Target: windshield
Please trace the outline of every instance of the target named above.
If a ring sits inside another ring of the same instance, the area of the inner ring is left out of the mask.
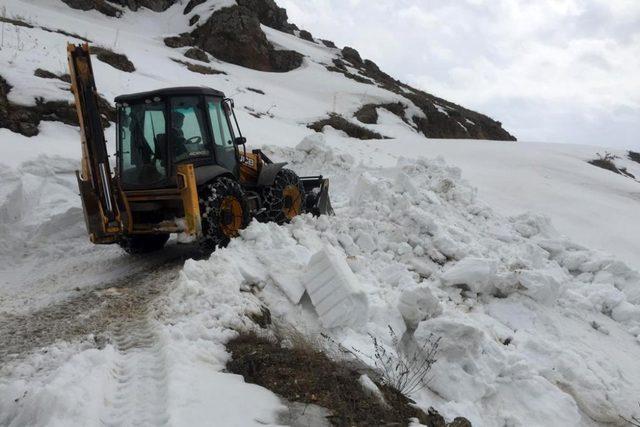
[[[119,149],[121,157],[121,181],[125,186],[150,185],[164,181],[167,175],[166,136],[166,121],[163,102],[139,104],[121,107],[119,111]]]

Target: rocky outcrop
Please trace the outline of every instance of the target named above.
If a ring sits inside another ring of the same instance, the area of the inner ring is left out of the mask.
[[[219,59],[227,62],[262,71],[286,72],[299,67],[302,63],[303,55],[295,51],[277,50],[270,44],[260,26],[260,21],[257,14],[246,7],[237,5],[224,8],[213,13],[205,23],[194,30],[190,35],[195,40],[195,45]]]
[[[12,131],[29,137],[37,135],[39,132],[38,126],[41,121],[59,121],[71,125],[78,126],[78,120],[75,105],[64,101],[47,101],[42,98],[36,98],[36,104],[33,106],[26,106],[13,103],[8,100],[8,95],[12,88],[6,80],[0,76],[0,128],[6,128]],[[115,121],[115,110],[104,98],[99,97],[98,105],[102,114],[103,123],[103,127],[108,127],[110,121]]]
[[[189,48],[184,54],[184,56],[188,58],[193,59],[204,62],[209,63],[210,61],[208,57],[205,52],[197,48]]]
[[[301,67],[304,55],[292,50],[278,50],[270,43],[262,29],[261,24],[277,30],[297,35],[304,40],[316,41],[310,33],[289,22],[286,10],[278,6],[274,0],[237,0],[235,5],[217,10],[208,16],[198,9],[199,15],[192,13],[197,6],[203,4],[207,0],[189,0],[183,11],[185,15],[189,14],[190,27],[198,26],[189,32],[166,38],[165,43],[168,47],[178,48],[189,47],[184,56],[195,60],[207,62],[209,58],[205,52],[220,60],[256,70],[271,72],[286,72]],[[405,98],[408,102],[398,104],[405,107],[412,103],[421,111],[409,117],[391,104],[365,105],[355,115],[363,123],[376,123],[379,106],[395,114],[419,132],[430,138],[461,138],[507,140],[515,141],[514,137],[502,128],[502,124],[486,116],[407,85],[385,73],[372,60],[364,59],[356,49],[347,46],[340,50],[340,56],[325,66],[327,70],[338,73],[359,83],[379,86]],[[156,11],[164,11],[179,0],[62,0],[70,6],[84,10],[96,9],[111,16],[117,16],[126,8],[132,10],[146,8]],[[98,58],[124,71],[133,71],[135,66],[123,55],[103,51],[98,54]],[[191,71],[204,73],[219,72],[204,66],[185,62]],[[330,48],[336,48],[333,42],[326,40],[317,41]]]
[[[97,59],[108,64],[117,69],[126,72],[132,72],[136,70],[132,62],[128,59],[126,55],[114,52],[108,49],[101,47],[95,46],[91,46],[90,50],[91,54],[97,55]]]
[[[277,6],[274,0],[237,0],[238,5],[251,11],[258,18],[259,22],[274,29],[292,34],[296,30],[298,29],[296,25],[289,23],[287,13],[285,9]]]
[[[395,93],[409,100],[422,111],[423,116],[417,115],[411,118],[411,121],[404,120],[429,138],[460,138],[516,141],[516,138],[503,129],[501,123],[481,114],[414,88],[395,79],[382,71],[374,62],[367,59],[363,60],[358,52],[354,48],[346,47],[340,52],[344,61],[334,60],[334,65],[326,67],[331,71],[340,72],[349,78],[361,80],[365,83],[375,82],[376,85]],[[373,113],[370,106],[365,105],[360,113],[366,120],[373,120]],[[358,74],[351,73],[350,68],[356,70]]]
[[[311,42],[315,42],[315,41],[312,35],[309,31],[304,30],[300,30],[298,35],[300,38]]]
[[[115,7],[104,0],[61,0],[66,4],[73,9],[77,9],[85,11],[92,10],[96,10],[108,16],[113,17],[120,17],[122,12],[121,10]]]
[[[395,103],[373,104],[366,104],[359,109],[354,115],[360,122],[368,124],[378,124],[378,108],[386,109],[388,111],[394,114],[404,121],[409,123],[405,115],[405,111],[407,106],[399,102]]]
[[[317,121],[308,125],[307,127],[317,132],[321,132],[325,126],[329,126],[346,133],[350,137],[363,140],[376,139],[387,139],[387,138],[376,132],[348,121],[343,117],[334,113],[335,114],[330,114],[328,118]]]
[[[143,7],[157,12],[161,12],[167,9],[175,3],[177,3],[177,0],[108,0],[111,2],[120,6],[129,8],[130,10],[135,11]]]
[[[60,0],[72,8],[85,11],[92,10],[96,10],[110,17],[120,17],[122,13],[122,9],[125,8],[135,11],[143,7],[158,12],[164,11],[179,0],[91,0]]]

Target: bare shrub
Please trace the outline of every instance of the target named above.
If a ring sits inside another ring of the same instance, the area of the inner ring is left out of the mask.
[[[611,171],[615,173],[635,179],[634,175],[627,171],[627,169],[623,167],[619,168],[615,165],[614,161],[620,157],[609,152],[605,151],[604,154],[596,153],[599,158],[592,160],[588,161],[588,163],[601,168]]]
[[[349,353],[359,359],[368,359],[375,367],[381,383],[398,391],[406,396],[419,391],[426,387],[429,381],[427,375],[437,360],[436,357],[441,339],[431,334],[422,345],[409,350],[403,349],[401,343],[392,327],[388,326],[393,348],[390,350],[376,337],[370,334],[375,353],[371,356],[354,348],[350,350],[345,348],[327,336],[322,335],[340,347],[342,351]]]
[[[640,417],[634,416],[633,416],[629,419],[622,416],[620,416],[622,419],[631,425],[635,427],[640,427]],[[640,408],[640,403],[638,405]]]

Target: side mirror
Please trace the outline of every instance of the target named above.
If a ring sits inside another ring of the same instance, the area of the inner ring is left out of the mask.
[[[234,144],[237,145],[237,146],[246,144],[246,137],[236,137],[234,140]]]

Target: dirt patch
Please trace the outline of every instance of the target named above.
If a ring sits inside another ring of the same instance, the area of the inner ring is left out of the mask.
[[[90,50],[91,54],[97,55],[97,59],[108,64],[117,69],[126,72],[135,72],[135,67],[132,62],[128,59],[126,55],[122,54],[116,53],[106,48],[95,46],[91,46]]]
[[[361,76],[339,68],[335,66],[326,66],[325,68],[329,71],[339,73],[352,80],[356,81],[360,83],[373,85],[374,83],[370,80],[366,78]]]
[[[34,76],[47,79],[57,79],[69,84],[71,83],[71,79],[69,74],[63,74],[59,75],[49,71],[39,68],[34,71]]]
[[[308,125],[307,127],[318,132],[322,132],[322,129],[326,126],[330,126],[338,130],[344,131],[348,136],[362,140],[377,139],[389,139],[380,134],[363,127],[350,122],[338,114],[332,113],[328,118],[317,121]]]
[[[231,372],[242,375],[247,382],[258,384],[291,401],[316,405],[328,409],[331,413],[329,420],[333,425],[350,426],[409,425],[411,418],[417,418],[422,423],[431,427],[452,426],[470,426],[470,424],[446,424],[434,409],[426,413],[413,405],[410,400],[395,390],[378,385],[384,396],[385,403],[377,396],[365,390],[359,380],[361,374],[345,364],[331,360],[325,354],[310,347],[298,346],[291,348],[283,347],[281,343],[245,333],[227,343],[227,348],[232,354],[232,358],[227,364],[227,369]]]
[[[246,89],[252,92],[259,93],[257,94],[265,95],[265,92],[259,89],[248,87]]]
[[[201,74],[210,75],[224,74],[224,75],[228,74],[226,72],[214,69],[210,67],[199,64],[195,64],[185,61],[183,61],[172,58],[173,61],[181,64],[187,67],[189,71]]]
[[[52,29],[47,27],[39,26],[35,26],[22,20],[9,18],[0,16],[0,22],[5,22],[17,26],[28,28],[39,28],[47,32],[56,33],[64,35],[82,40],[86,42],[91,42],[91,40],[73,33],[68,32],[60,29]]]
[[[53,33],[61,34],[66,36],[71,37],[90,43],[92,42],[91,40],[87,38],[74,33],[72,33],[59,29],[53,29],[46,27],[40,27],[42,30]]]
[[[34,26],[33,25],[19,19],[14,19],[1,16],[0,17],[0,22],[8,23],[17,26],[28,28],[34,28]]]

